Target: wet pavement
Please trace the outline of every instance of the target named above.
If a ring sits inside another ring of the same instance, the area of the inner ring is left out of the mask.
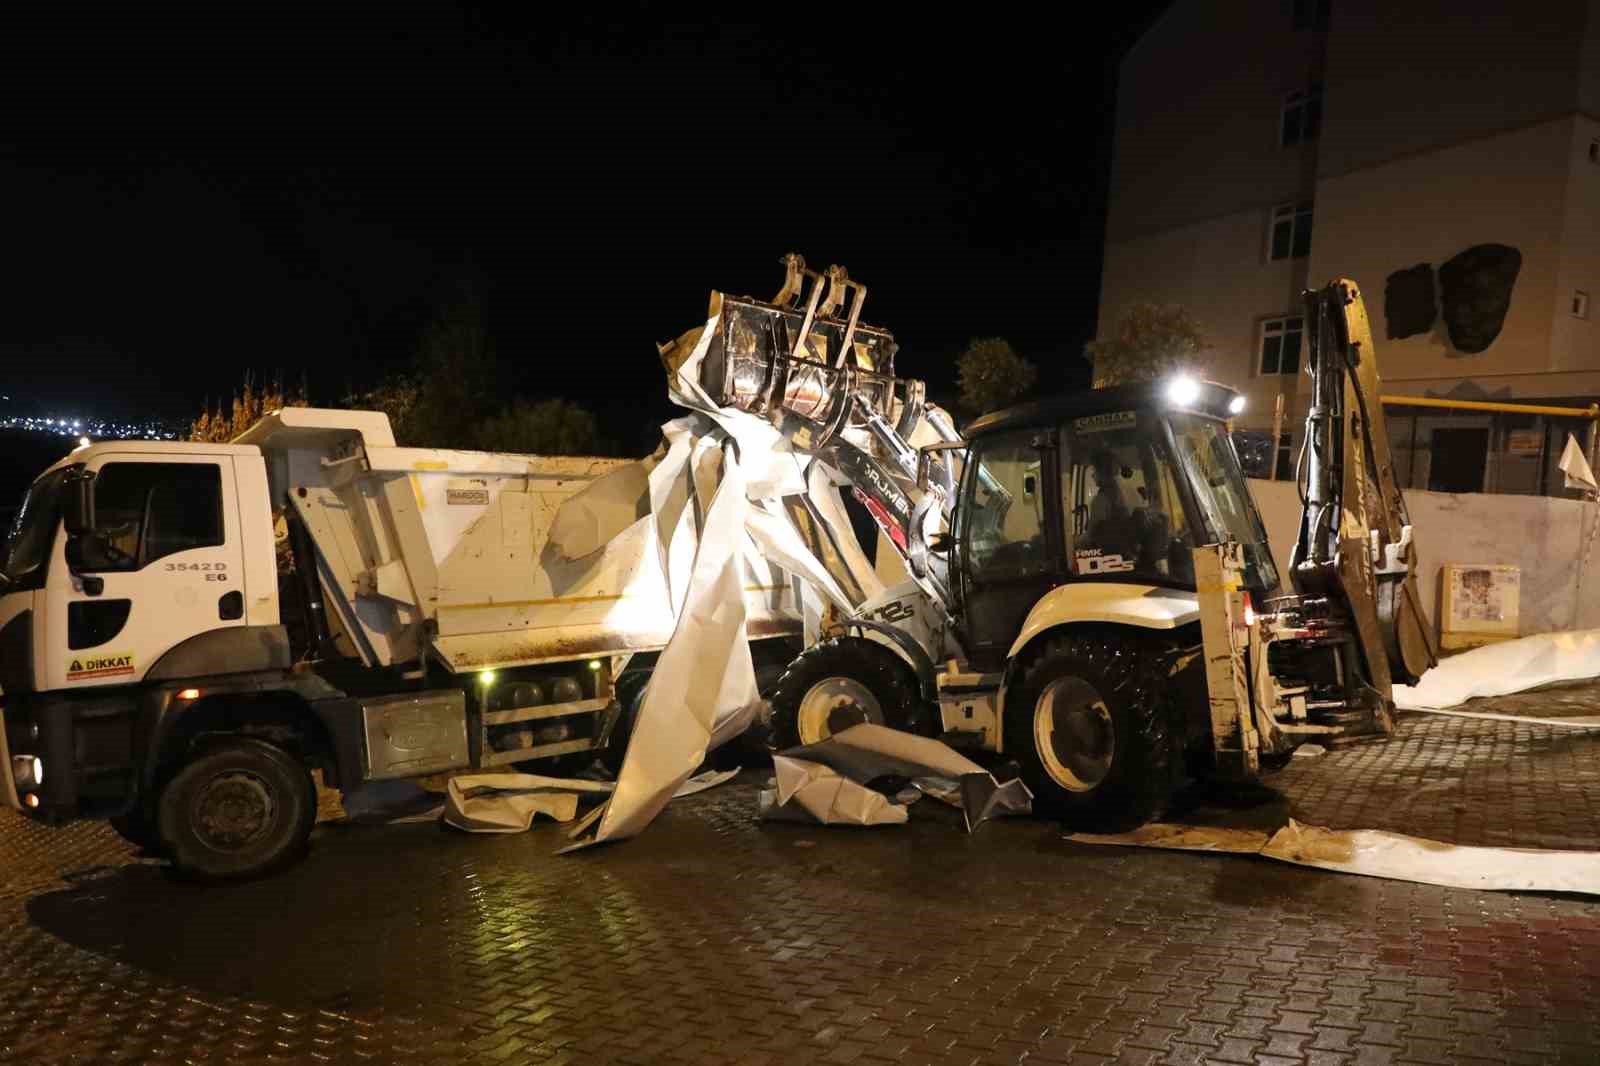
[[[755,823],[755,793],[766,774],[749,770],[735,784],[677,802],[639,839],[576,857],[553,856],[564,838],[555,826],[511,837],[466,836],[430,825],[322,825],[308,860],[271,880],[215,888],[179,882],[96,823],[51,830],[0,814],[0,1062],[659,1063],[1592,1063],[1600,1060],[1600,899],[1456,890],[1328,873],[1258,859],[1072,845],[1053,823],[1013,820],[964,834],[958,814],[923,801],[906,827],[854,830]],[[1461,843],[1600,849],[1600,732],[1406,714],[1397,739],[1291,760],[1257,796],[1231,799],[1242,817],[1395,830]],[[1502,713],[1600,714],[1600,686],[1476,703]]]

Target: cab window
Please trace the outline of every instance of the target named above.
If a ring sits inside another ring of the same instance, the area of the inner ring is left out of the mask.
[[[1181,501],[1175,471],[1159,421],[1131,410],[1070,420],[1063,428],[1061,445],[1064,517],[1070,570],[1075,577],[1102,577],[1193,585],[1192,547],[1195,542]]]
[[[968,572],[974,581],[983,582],[1030,577],[1051,569],[1046,543],[1041,472],[1041,451],[1035,444],[1036,431],[998,436],[979,445],[970,475],[969,503],[962,513]]]
[[[167,556],[192,549],[223,545],[224,529],[220,468],[212,463],[110,462],[100,469],[95,480],[95,532],[82,542],[82,569],[89,571],[137,570]]]

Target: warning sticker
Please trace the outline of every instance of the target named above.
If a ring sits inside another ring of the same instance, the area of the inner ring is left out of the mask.
[[[70,660],[67,672],[67,681],[76,681],[98,679],[123,675],[130,675],[134,673],[134,657],[132,653],[113,653],[74,657]]]

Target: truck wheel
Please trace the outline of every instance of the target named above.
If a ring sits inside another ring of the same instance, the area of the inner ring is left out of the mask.
[[[239,737],[227,739],[202,751],[176,774],[160,795],[158,820],[161,837],[178,870],[208,878],[246,877],[268,871],[298,854],[307,842],[317,813],[315,786],[309,771],[291,755],[270,743]]]
[[[1005,752],[1017,758],[1034,799],[1034,812],[1063,817],[1079,828],[1114,831],[1131,828],[1148,820],[1166,803],[1174,784],[1168,706],[1162,692],[1164,658],[1140,642],[1112,637],[1057,637],[1025,667],[1020,683],[1007,696],[1004,718]]]
[[[644,670],[630,673],[625,673],[616,680],[615,697],[620,707],[619,716],[600,758],[602,763],[614,777],[619,774],[628,744],[635,726],[650,674]]]
[[[117,834],[127,842],[148,851],[159,851],[160,845],[159,832],[141,798],[128,813],[110,817],[109,823]]]
[[[798,656],[779,680],[771,695],[773,740],[776,750],[817,742],[858,723],[868,722],[915,733],[930,733],[934,716],[920,698],[914,674],[900,657],[883,645],[859,637],[843,636],[822,641]]]

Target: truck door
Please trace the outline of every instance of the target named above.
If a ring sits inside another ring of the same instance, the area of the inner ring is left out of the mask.
[[[1036,600],[1061,581],[1055,516],[1060,503],[1051,503],[1045,494],[1055,481],[1053,449],[1047,446],[1053,435],[1047,430],[1030,429],[979,439],[964,477],[963,499],[957,515],[957,542],[961,557],[959,584],[962,620],[973,661],[981,669],[995,668],[1003,659]]]
[[[66,537],[58,537],[48,589],[46,672],[50,689],[136,683],[162,655],[186,639],[206,631],[245,624],[245,594],[241,526],[232,463],[228,457],[155,454],[106,455],[88,466],[94,475],[95,531],[77,540],[75,574],[67,563]]]

